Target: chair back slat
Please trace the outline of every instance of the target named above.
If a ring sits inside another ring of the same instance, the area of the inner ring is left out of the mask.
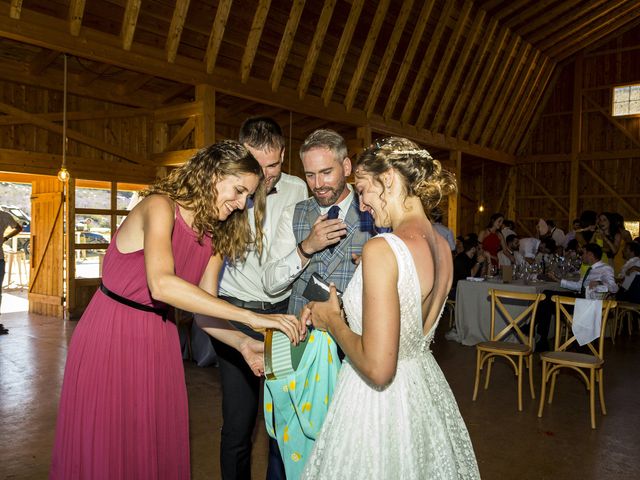
[[[503,339],[510,333],[515,333],[515,335],[522,344],[531,346],[534,330],[535,316],[539,302],[545,298],[544,294],[528,293],[524,293],[493,289],[489,290],[491,298],[491,312],[490,341],[499,341]],[[508,311],[504,302],[505,299],[510,300],[525,301],[530,303],[523,311],[514,318],[512,314]],[[507,324],[496,334],[496,309],[500,312]],[[525,335],[521,328],[525,323],[529,323],[529,334]]]

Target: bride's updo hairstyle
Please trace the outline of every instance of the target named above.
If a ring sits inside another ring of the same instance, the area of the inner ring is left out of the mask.
[[[381,175],[392,168],[397,172],[402,180],[406,195],[419,197],[427,215],[438,205],[444,196],[454,193],[457,189],[455,178],[450,172],[443,170],[439,161],[433,159],[429,152],[410,140],[400,137],[387,137],[378,141],[368,149],[359,157],[357,168],[371,175],[375,181],[382,185]]]

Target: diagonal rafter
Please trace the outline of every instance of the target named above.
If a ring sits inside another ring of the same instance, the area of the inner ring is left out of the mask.
[[[167,62],[174,63],[177,55],[177,51],[180,43],[182,33],[186,19],[190,3],[190,0],[178,0],[176,4],[172,18],[167,38],[165,48]]]
[[[498,22],[492,18],[474,56],[473,62],[463,84],[461,92],[458,95],[451,113],[448,118],[445,128],[446,135],[452,135],[455,128],[458,128],[458,120],[462,114],[463,108],[467,106],[478,76],[486,57],[490,57],[489,50]],[[500,50],[507,31],[505,27],[497,36],[494,49]]]
[[[329,23],[331,19],[336,2],[336,0],[325,0],[323,7],[307,56],[299,82],[298,87],[298,95],[301,100],[305,97],[320,51],[322,47]]]
[[[466,0],[461,10],[452,34],[448,41],[448,46],[441,60],[431,84],[426,98],[417,118],[416,125],[419,129],[423,127],[436,99],[442,99],[439,95],[440,90],[451,61],[456,50],[456,46],[460,40],[473,4],[472,0]]]
[[[178,131],[172,138],[164,149],[165,152],[174,150],[181,146],[184,141],[188,136],[196,127],[196,121],[194,116],[190,116]]]
[[[557,0],[544,0],[536,2],[527,9],[527,13],[530,18],[525,24],[518,28],[518,33],[529,41],[535,45],[535,41],[533,37],[527,36],[532,32],[534,32],[544,26],[548,26],[551,21],[558,18],[563,18],[564,14],[579,4],[583,0],[565,0],[553,8],[549,8]],[[505,23],[505,27],[512,28],[517,24],[516,19]],[[537,13],[545,12],[541,14]]]
[[[414,0],[404,0],[401,7],[400,12],[397,18],[391,37],[388,42],[384,55],[368,96],[365,107],[368,117],[372,114],[374,110],[380,94],[381,90],[399,43],[401,37],[405,29],[406,24],[414,4]]]
[[[240,70],[242,83],[247,83],[262,34],[265,25],[271,2],[271,0],[260,0],[254,17],[242,58]]]
[[[270,82],[272,91],[277,91],[285,68],[294,39],[305,4],[305,0],[294,0],[290,13],[278,51],[270,77]]]
[[[210,75],[213,72],[226,27],[227,22],[232,4],[232,0],[220,0],[213,23],[205,56],[206,70]]]
[[[436,0],[425,0],[424,2],[411,38],[399,71],[394,83],[383,113],[384,118],[390,118],[394,113],[398,99],[416,54],[434,4]]]
[[[412,113],[417,102],[418,97],[421,92],[428,73],[428,70],[434,59],[435,53],[443,36],[449,18],[455,4],[455,2],[446,2],[445,6],[440,15],[436,28],[431,36],[427,50],[424,56],[417,74],[413,80],[413,84],[408,97],[405,103],[401,116],[401,121],[405,124],[409,122]]]
[[[141,0],[127,0],[124,13],[123,21],[120,34],[120,37],[122,41],[122,48],[125,50],[130,50],[132,45],[141,4]]]
[[[385,19],[390,2],[390,0],[380,0],[372,23],[368,30],[367,37],[351,81],[345,99],[345,106],[348,112],[352,108],[359,88],[363,77],[366,71],[371,55],[377,41],[380,30]]]
[[[69,7],[69,30],[72,35],[78,36],[81,29],[85,6],[85,0],[71,0]]]
[[[457,61],[450,78],[447,81],[447,90],[438,105],[437,110],[431,125],[431,131],[439,131],[443,122],[445,113],[451,102],[457,95],[460,90],[458,84],[461,78],[464,68],[468,61],[472,49],[476,42],[482,26],[483,26],[486,15],[485,10],[479,10],[475,17],[461,52],[458,57]]]
[[[353,0],[348,18],[341,37],[340,42],[326,80],[322,95],[322,99],[325,106],[329,104],[331,100],[335,86],[352,39],[353,34],[359,19],[364,2],[364,0]]]
[[[630,140],[637,146],[640,146],[640,139],[630,131],[620,122],[613,117],[611,113],[601,106],[587,94],[583,94],[583,97],[596,109],[619,131]]]

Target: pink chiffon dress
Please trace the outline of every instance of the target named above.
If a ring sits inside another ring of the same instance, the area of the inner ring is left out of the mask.
[[[190,466],[187,395],[177,325],[155,313],[142,311],[119,303],[98,290],[95,294],[73,333],[68,352],[60,402],[50,479],[76,479],[190,479]],[[116,247],[116,233],[106,253],[103,266],[103,284],[115,294],[141,304],[161,308],[166,307],[151,298],[146,276],[143,250],[123,254]],[[193,284],[198,284],[212,254],[211,239],[206,236],[200,244],[196,235],[176,209],[176,218],[172,235],[172,246],[176,275]]]

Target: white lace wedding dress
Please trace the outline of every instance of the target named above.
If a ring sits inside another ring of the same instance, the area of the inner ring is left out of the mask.
[[[391,246],[397,258],[399,274],[398,287],[401,310],[399,355],[396,376],[386,389],[379,389],[367,382],[346,360],[340,372],[338,384],[322,429],[302,475],[303,479],[397,479],[404,480],[421,479],[479,479],[479,473],[471,441],[451,389],[429,349],[438,321],[425,337],[422,327],[420,287],[410,251],[400,238],[392,234],[381,234]],[[360,335],[362,331],[362,272],[358,267],[344,294],[344,306],[351,329]]]

